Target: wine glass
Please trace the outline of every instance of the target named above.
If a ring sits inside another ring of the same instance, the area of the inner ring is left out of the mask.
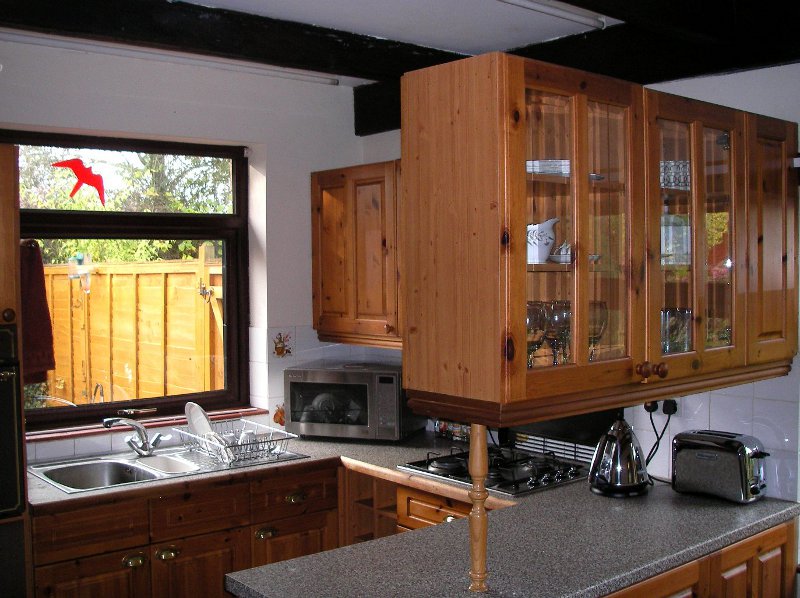
[[[608,309],[606,301],[589,301],[588,334],[590,347],[589,360],[590,362],[594,360],[596,347],[597,344],[605,332],[608,320]]]
[[[559,353],[561,353],[561,363],[567,363],[570,335],[570,321],[571,317],[570,302],[565,300],[553,300],[550,306],[550,313],[549,324],[546,336],[553,353],[553,366],[559,365]]]
[[[530,370],[533,366],[534,355],[545,341],[545,331],[549,320],[548,311],[548,305],[541,301],[528,301],[527,306],[526,326],[527,334],[527,366]]]

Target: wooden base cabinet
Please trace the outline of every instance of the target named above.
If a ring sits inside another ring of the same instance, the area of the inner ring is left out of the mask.
[[[34,545],[35,595],[39,597],[111,596],[115,598],[228,596],[224,589],[224,574],[338,547],[338,498],[337,465],[332,462],[301,465],[292,473],[278,475],[278,469],[266,470],[263,478],[249,481],[245,474],[214,482],[199,481],[175,484],[175,489],[163,488],[133,499],[112,499],[106,504],[92,504],[64,510],[49,505],[44,513],[34,513],[32,520]]]
[[[353,470],[342,468],[341,473],[343,482],[341,486],[342,490],[341,502],[343,509],[341,528],[342,545],[348,545],[391,535],[397,532],[397,484],[391,481]]]
[[[398,321],[398,260],[396,244],[397,232],[396,221],[397,191],[400,168],[398,160],[313,173],[311,177],[313,324],[321,340],[400,348],[401,342]]]
[[[612,598],[635,598],[645,595],[649,598],[698,597],[729,598],[795,598],[797,554],[796,522],[792,521],[772,528],[702,558],[639,583],[612,594]]]

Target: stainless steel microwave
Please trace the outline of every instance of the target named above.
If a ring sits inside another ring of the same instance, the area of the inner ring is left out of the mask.
[[[286,369],[284,373],[286,419],[285,424],[287,431],[304,436],[315,436],[379,440],[399,440],[426,425],[426,417],[414,415],[408,408],[402,387],[401,367],[389,364],[317,361]]]

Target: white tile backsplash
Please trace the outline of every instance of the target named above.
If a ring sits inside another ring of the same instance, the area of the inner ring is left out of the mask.
[[[75,444],[74,439],[66,439],[62,440],[50,441],[37,443],[36,452],[36,461],[44,461],[66,457],[74,456],[75,452]]]
[[[268,342],[266,329],[257,327],[251,327],[249,330],[249,358],[251,362],[263,363],[267,363],[267,342]]]
[[[710,425],[711,429],[751,435],[753,426],[753,397],[746,398],[742,396],[723,394],[719,392],[710,392]]]
[[[768,451],[779,450],[796,452],[798,448],[798,404],[776,400],[760,399],[754,399],[754,412],[752,434],[760,440]]]
[[[656,455],[648,467],[648,472],[655,476],[667,478],[671,477],[671,453],[672,439],[680,432],[692,429],[713,429],[752,435],[761,440],[770,455],[765,461],[767,477],[768,495],[789,500],[796,500],[800,494],[798,490],[798,442],[800,415],[797,378],[793,383],[791,374],[777,379],[676,398],[678,405],[678,412],[671,418],[667,432]],[[645,455],[649,452],[655,438],[647,413],[641,405],[624,410],[626,419],[633,427]],[[659,432],[664,420],[659,400],[659,411],[653,415]]]

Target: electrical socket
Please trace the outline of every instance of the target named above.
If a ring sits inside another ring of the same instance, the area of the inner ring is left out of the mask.
[[[656,401],[649,401],[651,402],[644,403],[643,407],[646,412],[651,413],[656,412],[658,409],[658,402]]]
[[[662,405],[662,409],[663,413],[669,415],[673,415],[677,413],[678,407],[677,402],[672,399],[668,399],[663,401]]]

